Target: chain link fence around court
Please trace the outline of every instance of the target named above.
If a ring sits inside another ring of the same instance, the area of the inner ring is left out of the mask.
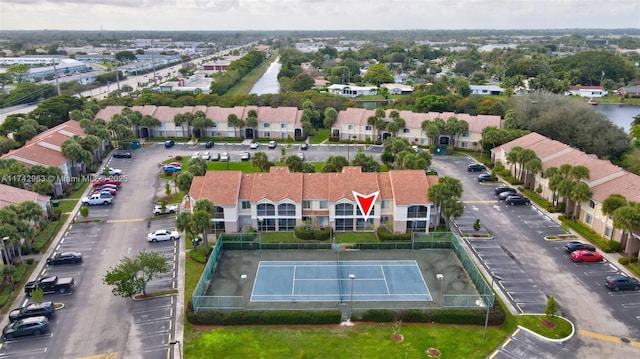
[[[451,232],[436,232],[432,233],[413,233],[411,241],[383,242],[348,243],[316,242],[308,243],[301,242],[293,243],[289,242],[279,243],[262,243],[258,233],[220,234],[193,295],[193,303],[194,311],[203,310],[239,309],[245,308],[243,296],[203,296],[211,282],[221,254],[223,250],[335,250],[339,247],[340,251],[351,250],[409,250],[452,249],[457,256],[479,294],[475,295],[465,294],[442,294],[441,302],[445,308],[484,308],[493,306],[494,298],[493,291],[471,258],[462,245],[461,239]]]

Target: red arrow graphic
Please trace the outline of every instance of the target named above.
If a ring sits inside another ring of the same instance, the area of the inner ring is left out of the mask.
[[[366,195],[364,195],[354,191],[352,192],[360,210],[363,215],[365,223],[367,221],[371,211],[379,194],[379,191]]]

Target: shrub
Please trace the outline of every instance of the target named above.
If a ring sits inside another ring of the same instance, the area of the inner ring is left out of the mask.
[[[434,309],[430,310],[414,309],[401,310],[397,311],[384,309],[374,309],[363,312],[358,318],[359,320],[373,322],[388,322],[401,321],[405,323],[429,323],[452,324],[468,324],[483,325],[486,318],[486,310],[442,309]],[[500,325],[504,323],[506,317],[501,305],[494,305],[489,316],[489,325]]]
[[[178,155],[174,157],[174,160],[178,162],[182,161],[183,157],[180,155]]]
[[[629,264],[629,258],[627,257],[622,257],[618,259],[618,262],[623,265],[625,265]]]
[[[52,221],[58,221],[61,219],[62,213],[61,209],[57,208],[54,208],[52,212]]]
[[[27,269],[28,265],[23,263],[16,266],[15,265],[15,270],[13,273],[13,277],[14,283],[19,283],[23,278]]]
[[[190,323],[198,325],[237,325],[258,324],[262,325],[279,324],[307,324],[311,325],[328,324],[335,324],[340,323],[341,315],[340,311],[335,310],[319,311],[275,310],[271,311],[236,311],[232,312],[212,311],[204,311],[194,312],[192,301],[188,301],[186,318]]]
[[[10,286],[8,286],[4,288],[0,294],[0,307],[3,307],[8,301],[12,291]]]
[[[33,264],[34,260],[33,258],[30,258],[26,259],[27,266],[28,265],[29,265]]]
[[[381,241],[410,241],[411,239],[411,233],[397,234],[391,233],[387,228],[383,227],[378,227],[376,231],[377,233],[378,239]]]
[[[621,249],[621,243],[613,240],[609,240],[607,243],[608,247],[610,248],[612,252],[619,252]]]
[[[298,226],[294,228],[294,235],[298,238],[302,240],[312,240],[314,239],[313,228],[309,226]]]
[[[39,253],[48,243],[51,239],[55,237],[62,222],[56,221],[52,221],[44,228],[39,232],[36,238],[33,243],[32,247],[33,253]]]
[[[331,227],[327,227],[323,229],[316,229],[313,231],[315,239],[318,240],[324,241],[325,240],[329,240],[331,236]]]
[[[201,250],[196,249],[189,251],[189,257],[194,261],[199,263],[206,264],[208,255],[207,257]]]

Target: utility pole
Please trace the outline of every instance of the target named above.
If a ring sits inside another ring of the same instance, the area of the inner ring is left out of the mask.
[[[53,67],[54,71],[55,78],[57,91],[58,96],[62,95],[61,94],[61,92],[59,82],[58,75],[55,62],[55,58],[52,58]]]

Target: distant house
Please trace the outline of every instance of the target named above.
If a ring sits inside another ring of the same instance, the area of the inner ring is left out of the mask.
[[[620,88],[616,91],[616,95],[620,96],[621,95],[625,97],[633,98],[637,98],[640,97],[640,86],[628,86]]]
[[[200,78],[187,79],[181,78],[176,81],[168,81],[163,83],[158,86],[161,92],[185,91],[188,92],[210,94],[210,86],[213,79],[204,77]]]
[[[374,86],[370,86],[364,87],[352,85],[333,84],[327,88],[330,93],[341,96],[353,98],[361,96],[376,95],[378,94],[378,88]]]
[[[571,86],[568,91],[564,92],[566,96],[570,95],[574,95],[582,97],[591,98],[600,98],[605,96],[609,93],[601,86],[584,86],[579,85],[575,86]]]
[[[392,83],[386,83],[379,86],[388,90],[389,94],[396,95],[403,95],[412,94],[414,91],[413,87],[409,85],[407,85],[396,83],[390,84]]]
[[[471,93],[471,94],[478,95],[501,95],[506,90],[496,85],[470,85]]]

